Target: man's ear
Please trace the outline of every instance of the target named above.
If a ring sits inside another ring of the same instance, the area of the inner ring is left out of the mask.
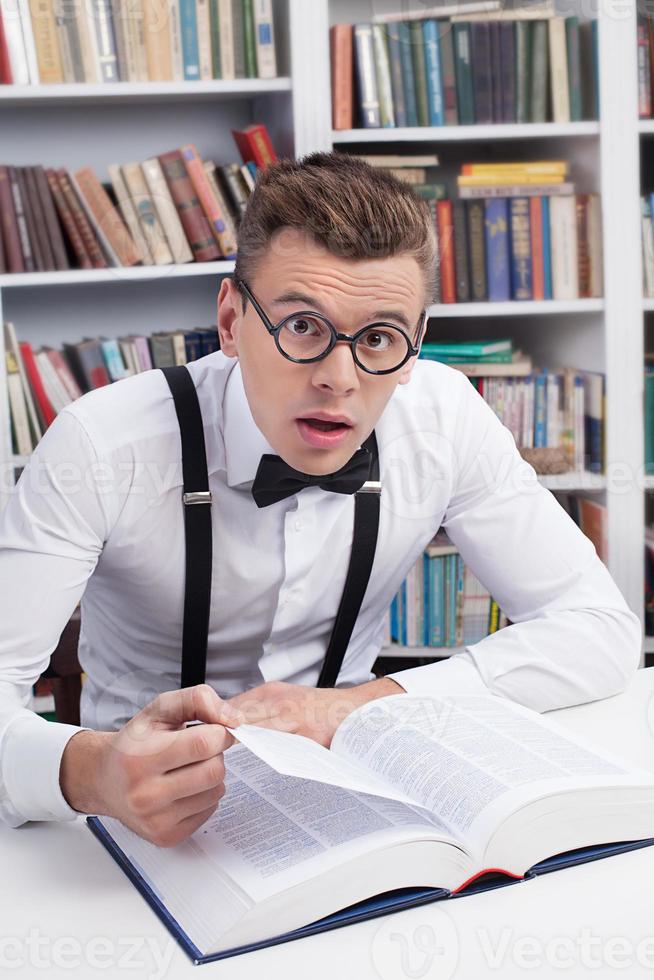
[[[230,278],[224,278],[221,283],[217,301],[217,324],[221,350],[227,357],[238,357],[237,347],[238,331],[242,314],[242,301],[240,293]]]

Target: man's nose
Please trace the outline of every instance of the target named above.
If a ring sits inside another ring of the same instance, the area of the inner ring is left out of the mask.
[[[322,388],[328,388],[338,394],[343,394],[360,387],[359,370],[354,360],[351,345],[344,341],[337,341],[335,346],[326,357],[314,364],[313,380],[315,385]]]

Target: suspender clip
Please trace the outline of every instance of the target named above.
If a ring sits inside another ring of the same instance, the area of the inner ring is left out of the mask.
[[[188,492],[183,494],[183,502],[185,506],[203,504],[207,504],[211,505],[212,501],[212,495],[211,491],[200,491],[198,492]]]

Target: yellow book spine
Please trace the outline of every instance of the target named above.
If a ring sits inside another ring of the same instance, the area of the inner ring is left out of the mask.
[[[521,173],[547,175],[560,175],[567,176],[569,169],[569,164],[565,161],[533,161],[529,162],[490,164],[464,164],[463,175],[472,176],[487,174]]]
[[[564,175],[551,175],[516,173],[503,174],[464,176],[458,177],[458,187],[473,187],[490,185],[498,186],[528,185],[532,184],[543,185],[557,185],[564,182]]]

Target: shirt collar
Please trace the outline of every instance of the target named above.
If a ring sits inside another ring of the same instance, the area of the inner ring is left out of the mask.
[[[230,373],[225,390],[223,431],[227,484],[232,488],[251,483],[254,479],[262,456],[267,453],[276,454],[255,422],[250,409],[243,383],[240,364],[238,361]]]

